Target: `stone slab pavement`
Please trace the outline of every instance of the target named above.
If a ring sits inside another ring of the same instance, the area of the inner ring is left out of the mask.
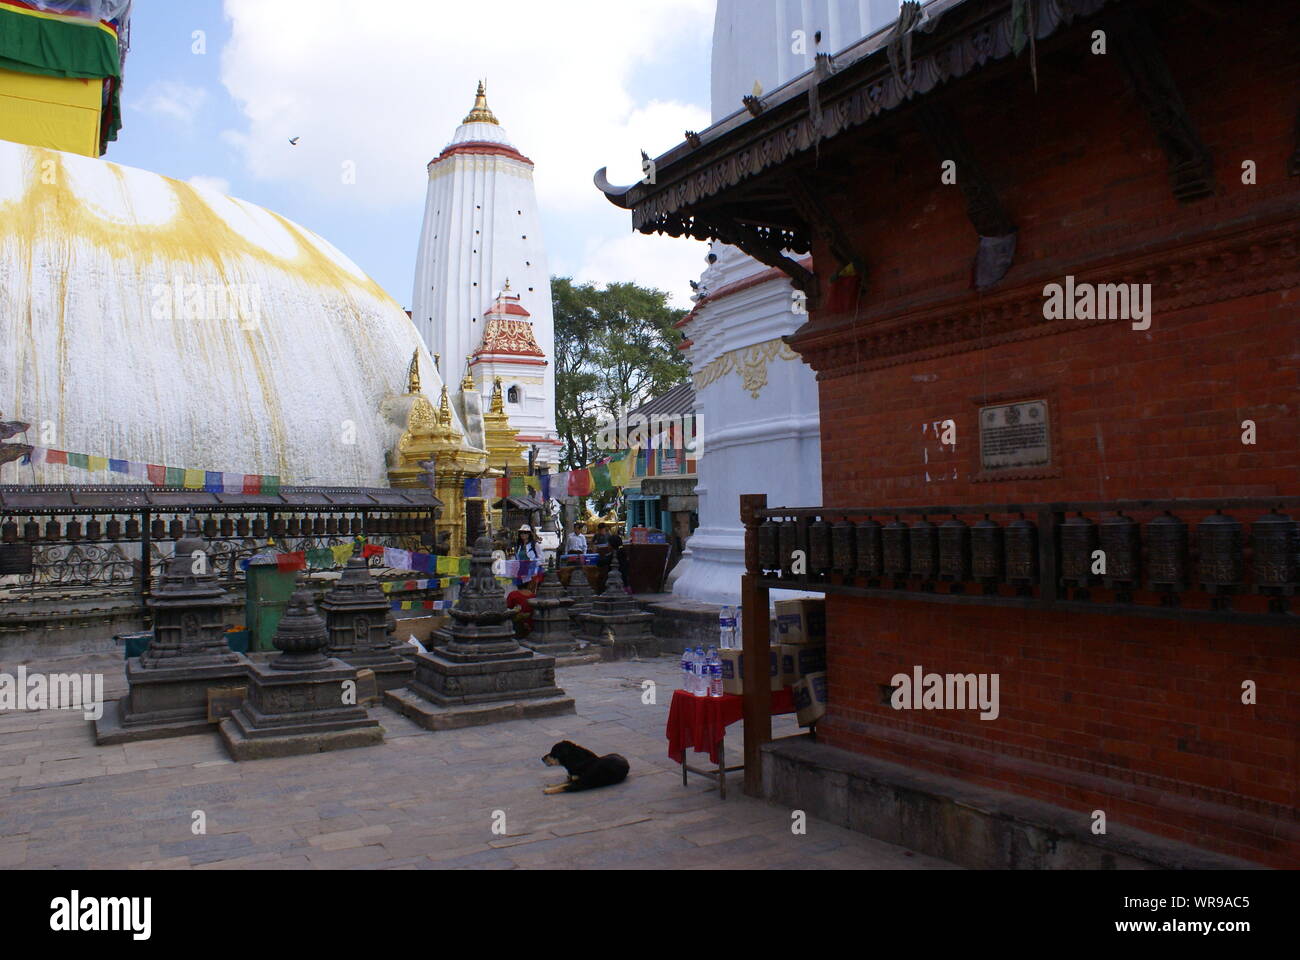
[[[452,731],[427,732],[385,707],[371,708],[388,733],[383,745],[321,754],[235,763],[229,759],[216,733],[106,747],[94,745],[91,724],[78,711],[0,712],[0,868],[279,869],[326,868],[441,869],[597,868],[615,869],[957,869],[954,865],[809,818],[804,835],[793,834],[791,811],[742,795],[740,773],[732,774],[725,802],[708,779],[693,776],[683,788],[679,768],[667,758],[664,730],[671,694],[679,678],[677,657],[575,666],[557,670],[559,684],[576,700],[577,714]],[[545,766],[539,758],[564,738],[600,753],[621,752],[632,764],[628,781],[612,788],[576,794],[542,795],[542,786],[563,781],[563,770]],[[96,654],[27,665],[29,670],[103,672],[107,700],[126,693],[121,654]],[[793,717],[774,718],[775,737],[800,733]],[[742,741],[738,723],[727,741],[728,756],[739,763]],[[645,680],[656,683],[655,704],[642,703]],[[191,830],[201,812],[206,833]]]

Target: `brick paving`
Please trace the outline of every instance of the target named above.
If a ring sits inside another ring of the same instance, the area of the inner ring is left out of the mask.
[[[371,709],[388,733],[381,746],[313,755],[233,763],[215,734],[96,748],[89,722],[75,712],[0,713],[0,868],[291,869],[301,868],[468,869],[565,868],[901,869],[956,868],[946,863],[809,818],[805,836],[791,833],[791,812],[741,794],[739,773],[732,774],[725,802],[708,780],[693,776],[683,788],[679,768],[666,757],[665,720],[678,673],[676,658],[577,666],[559,669],[559,682],[576,700],[578,714],[432,734],[382,706]],[[621,752],[632,764],[628,781],[613,788],[577,794],[543,795],[542,786],[562,781],[563,770],[542,765],[540,758],[560,739],[570,739],[600,753]],[[29,665],[29,670],[103,671],[108,700],[126,692],[120,653]],[[776,737],[799,733],[792,716],[774,719]],[[727,742],[728,756],[740,762],[740,724]],[[657,683],[657,704],[642,704],[644,680]],[[201,809],[206,817],[206,835],[192,833],[192,815]]]

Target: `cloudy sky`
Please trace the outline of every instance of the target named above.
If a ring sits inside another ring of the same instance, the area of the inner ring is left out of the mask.
[[[471,106],[478,78],[487,78],[490,104],[515,144],[536,163],[536,180],[552,273],[600,283],[629,280],[667,290],[682,307],[704,265],[702,243],[632,234],[629,214],[608,204],[591,183],[594,171],[608,165],[612,182],[625,183],[640,179],[640,149],[654,156],[683,139],[683,131],[708,127],[709,59],[714,0],[388,0],[382,4],[337,0],[136,0],[124,88],[124,127],[105,158],[183,180],[202,182],[269,208],[320,233],[353,259],[408,308],[426,186],[425,165],[444,147]],[[345,183],[344,169],[355,169],[355,183]]]

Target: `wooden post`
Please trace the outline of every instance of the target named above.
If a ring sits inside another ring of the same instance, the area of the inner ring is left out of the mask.
[[[741,519],[745,526],[745,554],[746,572],[742,578],[743,683],[744,763],[744,793],[753,797],[763,796],[761,748],[771,740],[770,643],[769,634],[769,590],[760,584],[761,572],[758,566],[757,530],[763,519],[758,513],[767,507],[767,498],[765,494],[743,495],[740,499]]]

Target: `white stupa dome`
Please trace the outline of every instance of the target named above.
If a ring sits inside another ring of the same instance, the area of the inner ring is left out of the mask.
[[[423,392],[436,402],[442,382],[407,313],[347,257],[314,233],[253,204],[147,172],[89,158],[0,141],[0,410],[0,418],[30,422],[33,430],[13,441],[100,457],[207,471],[280,476],[281,483],[386,486],[386,454],[394,448],[403,427],[384,418],[395,397],[406,393],[408,361],[418,348]],[[4,483],[140,483],[124,475],[48,463],[4,466]]]

